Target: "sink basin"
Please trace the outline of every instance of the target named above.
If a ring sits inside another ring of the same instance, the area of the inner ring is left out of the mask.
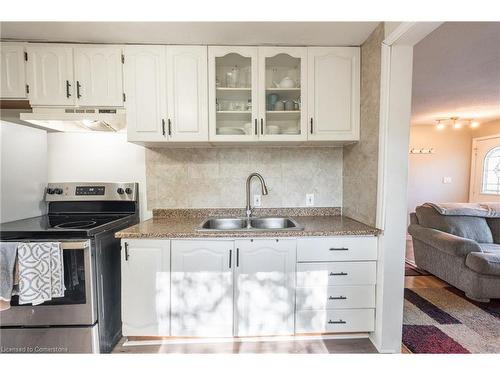
[[[250,223],[251,227],[257,229],[290,229],[297,228],[298,224],[289,218],[275,217],[268,217],[264,218],[251,218]]]
[[[209,218],[202,222],[200,226],[195,230],[200,231],[269,231],[292,230],[303,230],[295,220],[285,217],[267,217],[251,218],[249,227],[247,224],[247,218],[227,217],[223,217],[221,218]]]
[[[220,230],[222,231],[244,229],[247,227],[247,223],[246,219],[242,218],[210,218],[205,220],[200,227],[200,229],[205,230]]]

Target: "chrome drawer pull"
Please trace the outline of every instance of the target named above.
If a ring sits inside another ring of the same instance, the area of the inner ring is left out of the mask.
[[[329,251],[347,251],[350,249],[343,247],[339,248],[329,248]]]
[[[340,319],[336,321],[329,320],[328,323],[329,324],[346,324],[346,321],[345,321],[341,319]]]
[[[347,273],[343,272],[336,273],[330,272],[329,276],[344,276],[348,275]]]
[[[347,298],[348,297],[342,296],[335,297],[333,296],[329,296],[328,299],[331,300],[346,300]]]

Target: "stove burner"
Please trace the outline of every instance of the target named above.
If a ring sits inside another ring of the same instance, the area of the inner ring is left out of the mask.
[[[96,224],[96,221],[92,221],[88,220],[90,221],[76,221],[63,223],[55,226],[55,228],[60,228],[62,229],[67,228],[71,229],[72,228],[87,228],[92,226]]]

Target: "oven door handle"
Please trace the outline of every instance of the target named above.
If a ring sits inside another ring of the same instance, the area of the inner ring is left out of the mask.
[[[87,241],[82,241],[80,242],[61,242],[61,246],[62,250],[66,250],[83,249],[89,247],[89,242]]]

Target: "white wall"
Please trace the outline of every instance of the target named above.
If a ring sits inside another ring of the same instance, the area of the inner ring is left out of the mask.
[[[449,128],[438,130],[432,125],[413,125],[410,130],[410,148],[435,148],[435,154],[409,154],[408,208],[408,212],[414,212],[415,207],[426,202],[434,202],[438,203],[449,202],[468,202],[472,136],[472,132],[467,128],[456,130]],[[443,177],[451,177],[451,183],[447,184],[443,183]]]
[[[43,201],[44,190],[47,183],[47,142],[46,131],[7,122],[0,121],[1,154],[0,159],[1,176],[0,193],[1,200],[0,207],[0,222],[6,222],[45,214],[45,205]]]
[[[48,133],[48,182],[68,182],[72,181],[91,182],[139,182],[141,218],[143,220],[151,217],[151,213],[147,211],[146,200],[145,153],[145,148],[126,142],[126,133],[116,133],[93,132],[91,133]]]

